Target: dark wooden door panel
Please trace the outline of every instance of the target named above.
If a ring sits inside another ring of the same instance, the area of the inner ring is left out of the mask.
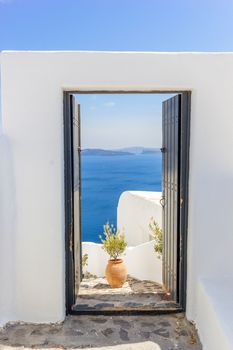
[[[74,254],[75,276],[75,295],[77,296],[81,279],[82,274],[82,270],[81,257],[82,257],[81,250],[81,197],[81,174],[80,167],[81,169],[80,154],[81,150],[80,143],[80,105],[76,101],[74,95],[71,95],[71,107],[73,130],[72,140],[73,154],[73,223],[74,245]]]
[[[173,299],[177,300],[177,280],[178,258],[178,224],[179,220],[178,205],[178,201],[179,195],[178,191],[179,187],[179,141],[180,119],[181,111],[180,109],[181,95],[177,95],[163,102],[162,124],[163,134],[163,175],[162,186],[163,188],[162,193],[164,206],[163,209],[163,228],[164,238],[163,261],[163,281],[166,288],[172,295]]]

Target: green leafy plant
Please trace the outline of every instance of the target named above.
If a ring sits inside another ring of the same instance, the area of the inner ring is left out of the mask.
[[[102,244],[102,249],[105,250],[110,257],[110,259],[118,259],[119,256],[123,254],[127,246],[127,243],[126,243],[124,234],[120,232],[120,230],[115,228],[113,224],[110,225],[108,222],[103,226],[104,233],[103,231],[104,238],[103,239],[101,235],[99,236],[101,240]]]
[[[86,252],[82,257],[82,267],[84,267],[88,266],[88,255]]]
[[[159,225],[154,219],[152,216],[150,223],[149,224],[149,228],[152,234],[153,238],[155,241],[154,248],[155,252],[161,255],[162,255],[163,251],[163,232]]]

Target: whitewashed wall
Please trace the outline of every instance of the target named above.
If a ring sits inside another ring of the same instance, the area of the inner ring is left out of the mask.
[[[233,146],[233,53],[153,53],[33,52],[1,52],[1,103],[4,140],[1,144],[1,153],[7,151],[8,156],[1,159],[1,169],[5,184],[1,186],[0,255],[1,259],[0,272],[0,322],[18,320],[38,322],[61,321],[65,316],[64,222],[63,133],[63,112],[62,93],[64,89],[152,90],[192,90],[191,141],[190,158],[188,264],[187,316],[196,321],[202,339],[208,330],[203,328],[197,313],[205,309],[198,296],[198,286],[202,277],[214,280],[220,285],[219,276],[224,276],[232,280],[233,274],[232,248],[233,244],[233,188],[232,184],[233,172],[232,150]],[[219,205],[216,216],[216,191]]]
[[[124,230],[125,237],[128,245],[131,246],[135,246],[149,241],[151,236],[151,232],[149,229],[149,225],[152,217],[162,228],[162,208],[160,202],[161,196],[161,192],[139,191],[126,191],[121,194],[118,204],[117,213],[117,225],[119,229]]]

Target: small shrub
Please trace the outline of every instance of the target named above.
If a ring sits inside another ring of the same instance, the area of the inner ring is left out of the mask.
[[[162,230],[159,225],[154,219],[155,218],[151,218],[151,220],[149,224],[149,228],[152,234],[153,238],[155,241],[154,249],[156,253],[162,255],[163,251],[163,234]]]
[[[88,266],[88,255],[86,252],[82,257],[82,267],[84,267]]]
[[[103,226],[104,232],[103,231],[104,239],[100,234],[100,238],[102,243],[102,249],[105,250],[110,257],[110,259],[118,259],[119,256],[123,254],[127,246],[127,243],[126,243],[124,234],[120,232],[120,230],[115,228],[111,223],[111,226],[108,222]]]

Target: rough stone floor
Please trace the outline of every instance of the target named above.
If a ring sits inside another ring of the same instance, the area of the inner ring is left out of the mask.
[[[88,275],[82,280],[74,309],[79,311],[100,310],[129,310],[161,308],[175,308],[176,304],[170,299],[161,285],[153,281],[135,279],[129,276],[122,288],[111,288],[104,277],[99,277]]]
[[[8,325],[0,331],[0,349],[7,349],[7,345],[15,348],[19,347],[34,348],[59,348],[66,349],[79,348],[86,349],[90,348],[120,350],[200,350],[202,349],[194,326],[186,320],[183,314],[178,314],[147,316],[69,316],[63,323],[50,325],[20,324]]]

